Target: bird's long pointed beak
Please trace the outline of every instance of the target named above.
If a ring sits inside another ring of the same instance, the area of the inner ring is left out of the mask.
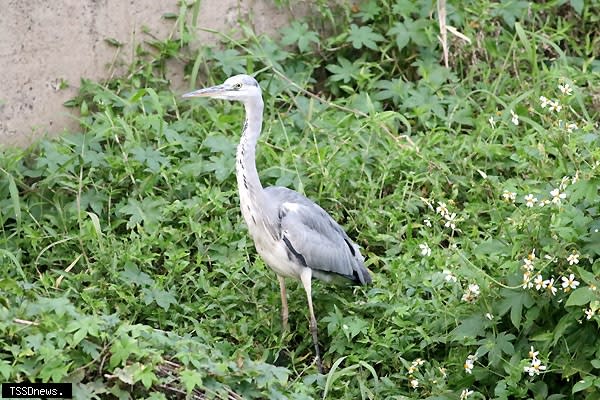
[[[228,90],[224,85],[218,85],[211,87],[205,88],[190,92],[182,95],[183,98],[200,97],[212,97]]]

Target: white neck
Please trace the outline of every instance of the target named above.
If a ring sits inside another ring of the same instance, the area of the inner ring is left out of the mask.
[[[263,112],[263,103],[261,98],[259,101],[253,104],[245,103],[246,117],[242,134],[237,150],[236,159],[236,173],[242,213],[248,225],[250,225],[251,211],[253,204],[262,204],[262,186],[257,172],[255,160],[256,149],[256,145],[261,132]]]

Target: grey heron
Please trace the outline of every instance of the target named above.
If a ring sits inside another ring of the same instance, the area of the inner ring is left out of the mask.
[[[358,284],[364,285],[371,282],[370,274],[364,265],[364,260],[359,248],[332,217],[318,205],[301,194],[284,187],[263,187],[258,176],[255,160],[256,145],[261,132],[263,113],[262,89],[253,77],[241,74],[229,78],[222,84],[183,94],[184,98],[203,97],[241,101],[245,108],[245,122],[236,155],[236,175],[242,214],[258,253],[278,277],[282,306],[282,319],[284,331],[288,326],[288,309],[285,282],[286,277],[300,280],[306,292],[310,317],[309,326],[314,345],[318,372],[323,372],[317,334],[317,324],[313,309],[311,281],[313,277],[329,282],[340,277]]]

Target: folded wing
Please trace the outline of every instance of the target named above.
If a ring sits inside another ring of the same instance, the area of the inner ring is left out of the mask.
[[[371,278],[367,270],[364,266],[364,259],[357,245],[351,241],[345,232],[320,206],[298,193],[286,188],[278,187],[265,188],[269,193],[269,198],[276,199],[278,204],[277,227],[278,234],[288,250],[288,256],[304,266],[311,268],[315,276],[326,279],[338,275],[360,284],[366,284],[371,282]]]

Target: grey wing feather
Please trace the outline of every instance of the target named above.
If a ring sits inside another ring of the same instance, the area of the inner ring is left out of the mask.
[[[271,205],[277,207],[277,216],[276,231],[287,247],[292,256],[305,266],[311,268],[317,277],[326,278],[330,275],[339,275],[361,284],[367,284],[372,281],[368,271],[364,266],[364,259],[358,246],[349,238],[345,232],[320,206],[298,193],[289,189],[281,187],[270,187],[265,189],[268,201],[272,201]]]

